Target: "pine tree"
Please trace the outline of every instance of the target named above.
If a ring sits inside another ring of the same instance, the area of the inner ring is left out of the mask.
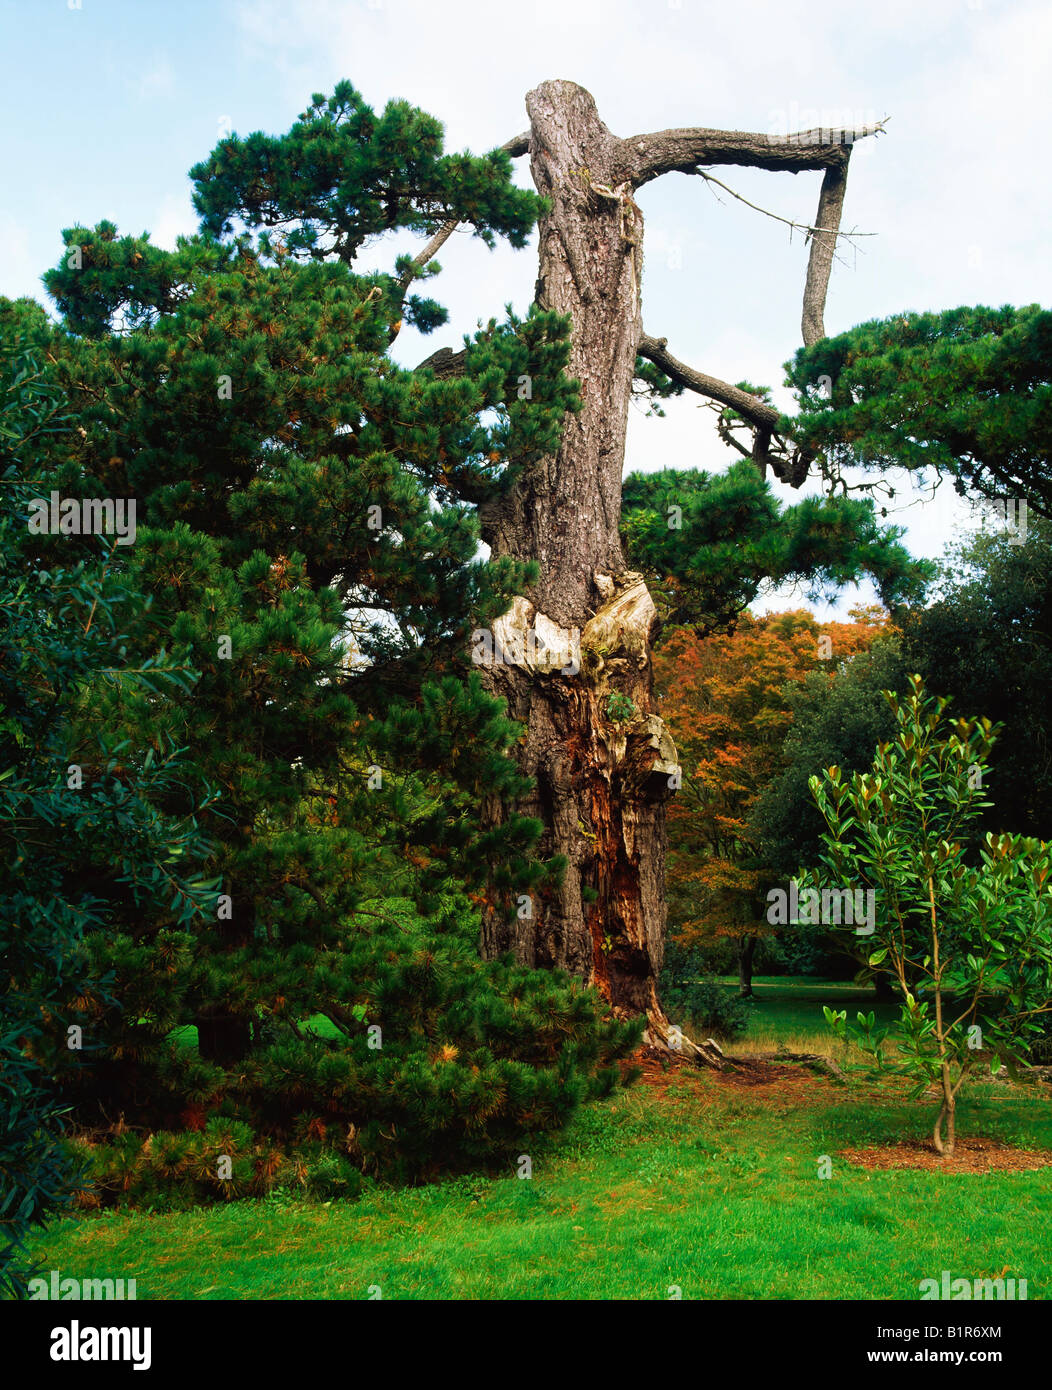
[[[434,302],[414,303],[409,287],[431,272],[433,257],[461,221],[485,240],[496,232],[520,246],[531,218],[539,213],[538,304],[572,322],[569,367],[583,388],[559,440],[505,471],[495,490],[463,470],[453,470],[451,495],[478,509],[481,536],[493,556],[530,565],[528,589],[499,622],[502,655],[483,672],[486,684],[527,727],[514,756],[534,788],[517,807],[544,825],[538,853],[564,865],[562,878],[527,921],[509,915],[500,901],[486,903],[482,950],[491,958],[511,948],[521,963],[562,966],[595,983],[622,1016],[648,1013],[650,1041],[664,1045],[664,1021],[655,987],[663,934],[664,812],[676,751],[651,702],[650,648],[658,617],[642,574],[627,566],[620,528],[625,432],[630,397],[641,390],[657,400],[685,387],[721,404],[721,432],[744,454],[762,481],[768,471],[798,487],[815,459],[786,433],[767,392],[730,385],[678,363],[662,340],[643,333],[640,308],[644,220],[634,192],[671,170],[703,174],[713,163],[823,173],[804,289],[802,332],[806,344],[824,336],[822,317],[853,143],[882,131],[882,125],[775,140],[758,134],[692,128],[618,138],[602,123],[591,95],[570,81],[551,81],[526,95],[529,128],[480,160],[442,156],[438,126],[396,102],[378,117],[347,83],[328,102],[318,96],[285,136],[230,137],[195,170],[197,205],[211,234],[226,235],[238,227],[279,228],[291,255],[350,264],[364,238],[398,224],[431,234],[417,257],[403,257],[378,291],[392,339],[406,318],[428,331],[442,319]],[[893,587],[894,546],[880,541],[871,510],[838,502],[804,507],[775,548],[794,573],[810,540],[819,556],[812,570],[856,578],[858,556]],[[423,364],[443,382],[473,368],[466,354],[442,348]],[[511,158],[526,156],[539,194],[514,190],[505,182]],[[392,151],[412,153],[412,177],[391,172]],[[485,822],[497,828],[505,813],[490,797]],[[743,582],[764,570],[755,547]],[[528,410],[522,420],[542,430],[544,413]],[[548,659],[529,660],[529,644],[544,646]],[[580,661],[564,658],[579,637]]]
[[[767,588],[789,581],[805,581],[814,601],[868,575],[875,581],[881,601],[889,608],[920,598],[936,569],[929,561],[913,559],[901,542],[904,528],[880,525],[872,498],[828,497],[808,498],[790,506],[780,506],[768,482],[750,461],[738,460],[723,474],[673,468],[628,475],[623,486],[622,535],[629,560],[646,573],[668,624],[691,626],[700,636],[730,630],[744,610]]]
[[[1048,381],[1052,354],[1052,313],[1035,305],[1019,308],[963,307],[941,313],[907,313],[858,325],[849,331],[804,347],[788,367],[788,383],[796,389],[800,409],[790,428],[801,447],[823,457],[826,476],[837,482],[845,467],[859,466],[868,471],[903,466],[931,479],[933,473],[950,477],[961,495],[1027,502],[1044,515],[1052,515],[1052,484],[1048,464],[1052,439],[1052,384]]]
[[[480,562],[474,503],[499,498],[530,461],[551,451],[576,394],[564,373],[566,321],[536,310],[484,326],[465,346],[466,370],[455,380],[397,368],[384,353],[404,316],[425,328],[443,320],[439,305],[403,298],[419,269],[400,260],[393,275],[355,273],[352,262],[364,239],[381,231],[467,219],[485,241],[499,234],[521,244],[540,203],[510,185],[508,156],[443,156],[438,124],[399,102],[376,118],[346,83],[327,102],[319,97],[278,150],[262,136],[228,140],[195,172],[204,231],[167,253],[106,223],[64,232],[66,251],[47,283],[64,316],[57,332],[35,322],[82,422],[73,456],[52,458],[48,487],[137,501],[137,538],[117,559],[150,603],[129,639],[135,652],[165,640],[201,674],[190,696],[162,712],[118,687],[83,714],[145,740],[162,720],[221,799],[206,819],[220,891],[215,919],[179,936],[168,923],[128,921],[93,942],[98,961],[114,970],[121,1012],[95,1002],[110,1045],[77,1093],[83,1116],[134,1111],[143,1126],[211,1134],[217,1122],[243,1124],[234,1186],[208,1178],[212,1193],[265,1190],[277,1169],[272,1147],[321,1143],[338,1162],[410,1175],[499,1150],[517,1133],[558,1123],[579,1100],[609,1087],[640,1026],[606,1020],[600,1000],[567,977],[477,958],[480,906],[530,913],[561,870],[535,861],[538,823],[513,812],[496,829],[482,822],[481,806],[519,799],[527,786],[508,753],[521,731],[469,667],[469,635],[502,613],[536,568],[510,559]],[[234,214],[285,230],[234,234]],[[153,1161],[141,1151],[124,1155],[140,1175]],[[332,244],[303,215],[316,208]],[[77,538],[40,538],[76,552]]]

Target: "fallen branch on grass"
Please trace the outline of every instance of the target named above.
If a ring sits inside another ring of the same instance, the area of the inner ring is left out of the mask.
[[[847,1076],[834,1060],[828,1056],[820,1054],[779,1051],[773,1054],[756,1054],[736,1056],[733,1060],[737,1062],[773,1064],[781,1062],[801,1062],[827,1075],[840,1082],[847,1082]]]

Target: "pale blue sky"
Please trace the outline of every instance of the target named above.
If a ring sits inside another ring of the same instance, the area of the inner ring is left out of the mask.
[[[161,245],[194,226],[186,170],[210,150],[224,129],[284,131],[315,92],[347,76],[375,107],[403,96],[445,122],[448,148],[488,149],[526,128],[524,93],[547,77],[571,78],[591,90],[605,123],[619,135],[688,124],[764,131],[890,117],[887,136],[855,146],[843,225],[872,233],[835,268],[825,323],[830,332],[905,309],[1051,301],[1047,234],[1052,206],[1044,147],[1052,76],[1052,7],[1026,0],[888,0],[834,5],[683,0],[449,0],[439,5],[411,0],[80,0],[0,0],[2,164],[0,168],[0,293],[43,295],[38,276],[57,260],[62,227],[109,217],[125,232],[149,230]],[[730,381],[746,378],[781,388],[781,365],[799,345],[800,302],[806,254],[802,237],[726,198],[722,206],[702,182],[673,174],[645,188],[644,324],[680,358]],[[492,253],[467,235],[456,236],[439,257],[446,270],[430,288],[450,308],[452,324],[425,342],[405,330],[397,343],[399,360],[412,363],[511,303],[525,310],[537,268],[532,251]],[[727,458],[696,398],[672,403],[663,422],[632,416],[628,466],[721,466]],[[800,222],[813,220],[820,176],[723,170],[720,176],[753,201]],[[937,498],[899,513],[914,553],[935,555],[967,511],[949,495],[947,483]],[[379,260],[393,264],[395,244]]]

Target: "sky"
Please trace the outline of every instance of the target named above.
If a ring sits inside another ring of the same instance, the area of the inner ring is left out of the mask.
[[[227,133],[284,132],[316,93],[347,77],[375,108],[402,97],[444,122],[447,150],[486,151],[526,129],[525,94],[544,79],[569,78],[592,92],[604,123],[618,136],[689,125],[766,132],[888,120],[886,133],[854,146],[842,227],[864,232],[834,268],[824,323],[829,334],[902,311],[1050,302],[1052,195],[1044,146],[1052,78],[1052,6],[1027,0],[880,0],[880,4],[686,0],[297,0],[0,0],[0,132],[0,295],[45,297],[39,278],[60,257],[62,228],[109,218],[125,233],[148,233],[163,247],[195,229],[187,171]],[[745,379],[772,387],[779,406],[792,410],[782,367],[800,345],[800,312],[807,253],[803,236],[690,178],[674,173],[643,187],[638,198],[645,220],[642,322],[679,359],[730,382]],[[427,287],[450,310],[450,323],[426,340],[404,328],[393,355],[410,366],[510,305],[522,314],[533,296],[536,250],[489,249],[468,233],[457,233],[438,256],[444,272]],[[631,414],[626,467],[725,467],[730,459],[699,396],[669,402],[664,420]],[[902,480],[892,514],[913,554],[939,558],[947,541],[975,524],[975,513],[944,483],[932,499]],[[722,168],[719,176],[749,200],[798,223],[813,221],[821,176]],[[420,242],[402,233],[371,253],[378,268]],[[865,584],[815,611],[829,616],[872,594]],[[803,592],[782,590],[760,601],[758,608],[798,606]],[[528,159],[519,159],[515,181],[529,187]],[[786,503],[802,495],[775,485]]]

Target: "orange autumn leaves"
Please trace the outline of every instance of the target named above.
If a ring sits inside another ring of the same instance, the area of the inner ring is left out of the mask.
[[[827,669],[832,680],[840,663],[867,649],[887,624],[886,614],[876,606],[850,610],[852,621],[819,623],[805,609],[756,617],[744,612],[734,632],[699,638],[691,627],[672,628],[655,653],[655,688],[663,717],[675,738],[683,771],[682,788],[670,804],[667,879],[670,933],[690,946],[716,937],[742,937],[769,932],[764,910],[766,892],[774,880],[748,822],[758,796],[783,767],[782,746],[792,718],[783,691],[813,670]]]

